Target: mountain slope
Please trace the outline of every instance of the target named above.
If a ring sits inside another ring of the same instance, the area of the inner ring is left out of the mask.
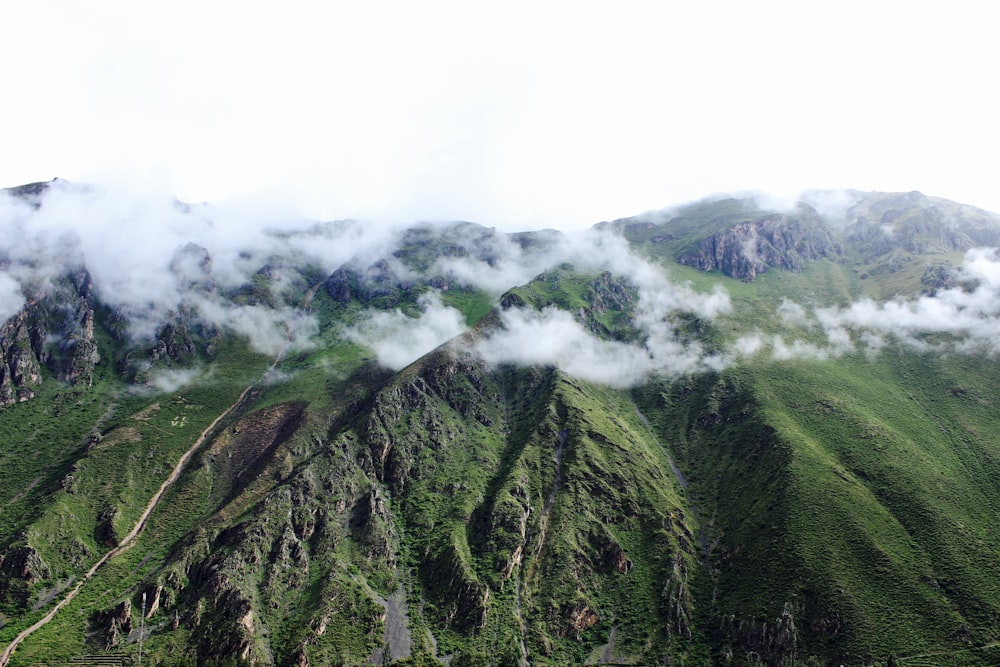
[[[718,200],[604,225],[586,242],[548,232],[508,236],[467,223],[414,229],[329,267],[287,243],[301,233],[312,245],[354,228],[338,225],[284,233],[238,257],[242,279],[227,285],[232,267],[198,243],[171,251],[163,273],[178,301],[162,311],[115,301],[102,268],[89,269],[81,256],[51,279],[20,283],[24,302],[0,330],[5,404],[0,410],[0,639],[4,644],[41,617],[132,529],[151,496],[204,428],[224,414],[130,548],[104,564],[64,609],[16,648],[10,665],[139,650],[148,664],[771,664],[994,663],[1000,602],[1000,431],[992,389],[1000,378],[994,354],[993,255],[972,249],[1000,237],[997,216],[918,194],[851,193],[834,214],[815,203],[774,212],[747,200]],[[11,248],[0,266],[19,277],[34,270],[22,252]],[[45,186],[14,193],[45,210]]]

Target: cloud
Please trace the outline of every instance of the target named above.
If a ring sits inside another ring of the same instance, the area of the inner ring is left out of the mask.
[[[672,282],[665,271],[632,253],[624,239],[604,232],[576,235],[562,257],[574,259],[574,265],[588,272],[607,271],[624,278],[638,293],[633,321],[644,338],[642,344],[600,339],[587,330],[573,314],[551,307],[539,311],[513,308],[502,312],[500,328],[487,334],[473,345],[473,352],[489,363],[508,363],[555,366],[575,377],[618,387],[635,386],[655,374],[669,376],[723,368],[731,362],[731,356],[707,351],[699,342],[681,340],[672,319],[677,314],[687,312],[711,321],[732,311],[729,294],[719,286],[707,293],[695,291],[690,284]],[[750,353],[751,344],[747,341],[739,353]]]
[[[894,339],[915,349],[1000,352],[1000,258],[994,249],[969,250],[961,268],[959,286],[928,295],[878,302],[866,298],[842,307],[808,308],[785,298],[773,314],[783,328],[779,337],[739,330],[724,352],[713,351],[678,334],[678,314],[714,322],[733,313],[734,304],[723,287],[700,291],[634,251],[625,238],[606,229],[514,235],[463,223],[425,227],[432,251],[437,243],[453,244],[455,253],[436,259],[420,277],[393,254],[408,232],[397,225],[372,225],[357,221],[317,222],[305,220],[278,198],[235,199],[218,206],[184,204],[156,190],[117,191],[56,181],[37,202],[0,194],[0,237],[7,239],[0,253],[0,318],[8,319],[51,280],[70,267],[87,266],[100,299],[129,317],[133,339],[146,340],[180,307],[193,307],[206,322],[246,337],[257,352],[275,356],[291,348],[307,348],[318,331],[317,319],[282,300],[301,289],[298,274],[283,268],[308,265],[328,273],[345,264],[367,265],[384,257],[402,281],[443,275],[496,296],[553,268],[568,265],[584,276],[608,272],[624,281],[633,296],[632,323],[642,343],[600,340],[572,312],[507,310],[502,314],[500,328],[482,337],[473,348],[487,362],[554,365],[575,376],[627,387],[656,374],[668,376],[719,368],[768,351],[772,359],[829,359],[861,350],[873,356]],[[397,312],[372,312],[343,336],[371,348],[382,364],[397,370],[466,330],[461,313],[443,304],[437,292],[421,297],[419,317]],[[225,297],[228,292],[259,279],[258,271],[270,265],[271,304],[235,304]],[[846,210],[856,194],[811,193],[811,202],[831,211]]]
[[[772,354],[772,358],[777,361],[785,361],[793,359],[801,359],[826,360],[832,356],[832,352],[822,346],[796,339],[790,343],[786,343],[783,337],[779,335],[773,337],[771,342]]]
[[[699,343],[680,339],[672,318],[681,312],[712,321],[731,312],[732,305],[728,292],[718,285],[708,292],[698,292],[687,282],[673,282],[664,269],[636,254],[622,236],[601,228],[562,235],[538,257],[508,246],[492,264],[467,258],[449,263],[452,267],[462,264],[469,281],[496,291],[529,282],[539,269],[567,265],[583,275],[607,272],[624,281],[637,294],[633,316],[634,324],[644,338],[641,344],[600,339],[587,330],[573,314],[550,307],[540,311],[512,308],[501,313],[501,327],[486,334],[471,346],[473,353],[489,363],[505,363],[555,366],[573,376],[618,387],[634,386],[655,374],[670,376],[725,367],[732,356],[706,351]]]
[[[184,387],[206,379],[211,375],[211,371],[207,371],[203,368],[198,368],[170,369],[157,369],[151,372],[147,381],[148,385],[163,393],[173,393]]]
[[[69,269],[85,266],[91,275],[98,298],[127,317],[131,337],[137,341],[149,340],[165,320],[183,304],[196,306],[206,320],[247,336],[256,350],[273,355],[290,345],[301,347],[317,328],[313,320],[288,308],[273,309],[267,305],[227,306],[223,294],[253,281],[256,273],[265,265],[313,265],[329,272],[352,258],[374,258],[390,252],[400,232],[392,225],[373,226],[354,221],[322,223],[307,221],[277,199],[263,197],[234,199],[217,206],[185,204],[154,188],[111,189],[100,186],[85,186],[58,180],[51,183],[42,195],[30,200],[0,193],[0,237],[5,240],[0,252],[0,314],[5,320],[23,306],[24,298],[43,291],[49,282]],[[287,278],[278,271],[271,290],[278,298],[288,289]]]
[[[10,318],[21,310],[25,304],[25,299],[20,287],[19,282],[11,276],[5,273],[0,273],[0,326]]]
[[[574,377],[621,387],[637,384],[648,375],[652,361],[648,352],[636,346],[598,339],[584,329],[569,313],[553,308],[548,308],[540,312],[524,309],[509,309],[502,314],[502,328],[489,334],[474,345],[473,350],[483,360],[492,364],[549,365],[558,367]]]
[[[472,345],[472,352],[489,364],[547,365],[557,367],[573,377],[621,388],[638,385],[654,374],[670,376],[725,367],[727,362],[723,357],[706,353],[698,343],[682,343],[666,332],[665,327],[652,332],[645,346],[598,338],[588,331],[568,312],[551,307],[539,311],[513,308],[502,312],[500,328],[490,332]]]
[[[787,298],[783,298],[781,303],[777,308],[776,312],[782,325],[787,328],[795,327],[799,327],[811,329],[816,325],[815,321],[808,316],[805,310],[802,306]]]
[[[814,208],[821,215],[827,219],[828,223],[836,227],[842,228],[846,225],[847,211],[860,200],[861,192],[850,190],[807,190],[799,194],[798,199]]]
[[[864,298],[842,307],[815,308],[810,316],[802,306],[784,299],[776,312],[785,328],[813,329],[817,323],[826,339],[823,344],[795,339],[788,343],[778,335],[771,343],[774,358],[778,360],[797,358],[828,359],[862,349],[869,357],[877,355],[891,338],[915,350],[999,354],[1000,350],[1000,256],[995,248],[976,248],[968,251],[959,270],[959,287],[939,290],[935,294],[893,299],[885,302]]]
[[[849,328],[854,331],[894,337],[918,349],[934,348],[943,345],[963,349],[977,349],[995,353],[1000,351],[1000,260],[995,249],[978,248],[968,251],[960,271],[965,279],[965,285],[939,291],[935,294],[877,303],[867,298],[844,308],[819,309],[815,313],[827,331],[837,327]],[[958,340],[948,342],[932,342],[926,338],[932,334],[949,334]]]
[[[524,284],[543,271],[571,259],[566,250],[569,237],[551,230],[539,233],[541,240],[536,235],[531,244],[521,245],[512,236],[495,232],[476,227],[479,233],[461,233],[461,228],[451,227],[445,237],[474,250],[473,255],[437,258],[429,273],[451,276],[464,284],[475,286],[496,296],[513,287]]]
[[[398,310],[390,312],[373,312],[362,322],[346,331],[344,335],[349,340],[373,350],[380,364],[394,370],[403,368],[427,353],[464,332],[466,328],[461,312],[442,303],[438,293],[430,292],[420,297],[419,302],[422,312],[418,318],[411,317]]]
[[[277,356],[293,349],[309,349],[312,345],[311,338],[317,334],[319,329],[318,322],[314,316],[289,307],[274,309],[261,306],[236,306],[206,298],[194,299],[192,303],[205,321],[236,333],[246,338],[255,351],[272,356]]]
[[[760,350],[764,348],[764,341],[759,333],[754,333],[737,338],[730,346],[731,354],[736,357],[750,357],[756,355]]]

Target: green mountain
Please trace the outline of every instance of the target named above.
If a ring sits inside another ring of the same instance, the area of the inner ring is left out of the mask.
[[[212,210],[175,203],[158,210],[173,236],[147,229],[134,257],[116,256],[73,215],[85,207],[90,222],[121,213],[88,190],[57,182],[6,190],[0,223],[10,241],[0,251],[0,494],[0,651],[0,665],[75,664],[120,658],[148,665],[827,665],[985,665],[1000,662],[1000,420],[993,391],[1000,381],[1000,216],[918,193],[814,193],[788,209],[774,210],[751,198],[717,198],[599,225],[585,234],[503,233],[467,222],[375,231],[353,222],[274,225],[222,238]]]

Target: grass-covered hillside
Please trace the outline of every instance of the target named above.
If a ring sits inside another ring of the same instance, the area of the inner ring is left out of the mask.
[[[836,209],[804,202],[788,210],[765,210],[748,199],[720,199],[610,223],[577,238],[549,232],[508,235],[468,223],[417,227],[375,239],[350,222],[273,232],[243,245],[179,244],[137,296],[82,251],[37,258],[50,247],[0,248],[0,271],[18,280],[20,298],[0,333],[0,665],[67,664],[117,658],[157,665],[827,665],[985,665],[1000,662],[1000,420],[993,389],[1000,381],[994,280],[1000,221],[991,214],[918,194],[845,193]],[[26,219],[45,210],[45,187],[11,193],[26,201]]]

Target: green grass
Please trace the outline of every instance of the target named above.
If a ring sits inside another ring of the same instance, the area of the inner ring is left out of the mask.
[[[493,309],[494,303],[489,294],[480,290],[467,291],[463,290],[449,290],[441,292],[442,302],[461,311],[465,317],[466,326],[473,327]]]
[[[1000,621],[1000,422],[994,399],[1000,364],[984,357],[922,355],[889,345],[873,360],[859,353],[825,361],[774,362],[761,355],[719,373],[662,379],[626,393],[577,380],[551,368],[492,368],[438,351],[396,375],[377,367],[370,352],[340,336],[375,306],[417,315],[425,284],[373,304],[337,304],[321,286],[309,307],[321,326],[313,348],[288,353],[265,382],[260,380],[272,361],[221,337],[201,383],[164,395],[125,392],[106,364],[98,367],[95,387],[85,392],[45,380],[37,399],[0,410],[0,547],[28,541],[53,572],[27,590],[29,601],[78,575],[108,549],[101,536],[125,534],[182,450],[252,382],[256,389],[192,461],[132,548],[105,565],[76,600],[18,650],[14,666],[104,650],[95,615],[130,599],[136,621],[141,592],[163,585],[163,605],[147,622],[149,664],[226,658],[242,635],[238,615],[254,610],[251,654],[260,662],[295,665],[303,652],[313,664],[366,664],[383,642],[383,608],[375,601],[405,587],[416,663],[452,653],[455,664],[519,663],[523,643],[532,665],[578,664],[597,658],[614,628],[617,658],[637,663],[706,664],[781,660],[783,648],[773,633],[786,609],[794,615],[800,663],[883,664],[892,653],[900,664],[988,664],[995,662]],[[730,293],[734,311],[711,324],[675,318],[686,334],[715,349],[741,334],[789,335],[774,313],[786,297],[807,308],[920,290],[921,264],[883,271],[885,260],[850,251],[844,261],[811,261],[799,273],[771,270],[748,283],[671,264],[675,254],[748,215],[741,203],[730,200],[680,211],[668,225],[629,226],[628,235],[666,265],[671,278],[706,293],[720,285]],[[508,293],[533,308],[557,307],[581,316],[598,336],[632,341],[631,310],[597,312],[595,298],[637,299],[636,291],[566,265]],[[440,295],[475,327],[495,305],[486,293],[451,289]],[[0,640],[7,641],[51,606],[6,610]],[[274,295],[270,279],[257,276],[240,297],[296,300],[299,294]],[[457,249],[436,242],[401,258],[412,266]],[[819,344],[822,332],[802,330],[793,335]],[[299,276],[312,285],[323,276],[311,270]],[[87,450],[92,429],[104,437]]]

